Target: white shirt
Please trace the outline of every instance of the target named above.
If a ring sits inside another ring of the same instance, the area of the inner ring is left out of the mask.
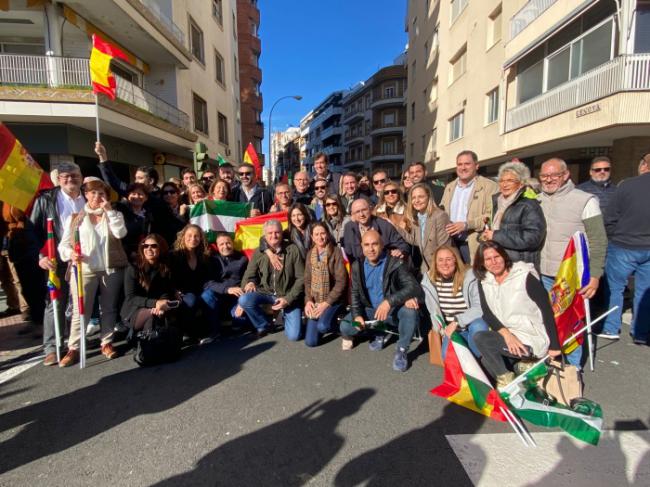
[[[250,190],[247,190],[242,184],[241,188],[245,195],[249,202],[255,193],[256,185],[251,187]]]
[[[589,199],[586,204],[583,210],[582,215],[582,221],[602,214],[598,198],[594,197]]]
[[[461,182],[458,181],[451,200],[450,209],[450,220],[453,222],[466,222],[467,220],[469,202],[470,198],[476,178],[473,178],[470,182],[463,186]]]
[[[57,199],[57,208],[60,220],[62,223],[67,221],[70,216],[74,213],[79,213],[85,207],[85,200],[81,194],[81,193],[75,198],[73,198],[62,190],[58,192]]]

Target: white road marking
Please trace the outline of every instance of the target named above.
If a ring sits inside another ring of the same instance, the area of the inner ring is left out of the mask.
[[[33,367],[43,360],[44,356],[40,355],[23,361],[19,363],[13,367],[1,373],[0,374],[0,385],[10,380],[29,369]]]
[[[447,439],[475,486],[546,486],[597,487],[650,485],[650,430],[636,431],[604,431],[597,447],[580,442],[561,432],[533,433],[538,449],[525,448],[515,434],[448,435]]]

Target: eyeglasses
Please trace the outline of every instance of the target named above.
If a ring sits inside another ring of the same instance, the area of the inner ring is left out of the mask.
[[[253,173],[251,172],[238,172],[238,175],[241,177],[251,177]]]
[[[540,179],[543,180],[552,180],[561,178],[564,174],[562,171],[561,173],[541,174],[539,176]]]
[[[398,194],[398,190],[394,189],[387,189],[389,190],[384,190],[384,194],[387,195],[396,195]]]
[[[601,167],[599,168],[593,168],[591,169],[592,171],[597,173],[600,172],[610,172],[611,168],[609,167]]]
[[[173,190],[166,190],[161,193],[164,195],[170,195],[177,194],[177,191]]]
[[[333,202],[329,202],[325,204],[325,207],[336,207],[338,206],[337,203]]]
[[[512,179],[502,179],[498,181],[500,182],[498,183],[503,184],[515,184],[519,182],[518,180]]]
[[[377,185],[380,184],[384,184],[386,183],[386,179],[381,179],[377,180],[373,180],[373,184]]]
[[[215,176],[210,176],[206,177],[201,177],[202,181],[213,181],[215,178]]]
[[[326,190],[327,188],[327,186],[315,186],[315,190],[319,191],[320,190]]]
[[[156,249],[159,247],[157,243],[151,244],[144,243],[140,245],[143,249],[147,249],[151,248],[152,249]]]

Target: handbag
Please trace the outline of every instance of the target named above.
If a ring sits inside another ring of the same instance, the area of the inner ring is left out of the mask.
[[[573,400],[578,398],[582,398],[583,394],[582,382],[578,368],[573,365],[567,365],[563,356],[560,361],[552,360],[549,362],[547,375],[538,381],[538,385],[551,396],[552,396],[560,403],[570,408]]]
[[[179,329],[170,325],[164,320],[155,320],[156,323],[150,328],[138,331],[135,337],[135,348],[134,361],[140,366],[148,366],[157,365],[174,361],[178,359],[181,353],[182,341],[182,335]]]
[[[430,364],[439,366],[444,368],[444,361],[442,357],[442,338],[438,331],[431,329],[428,334],[429,354],[429,360]]]

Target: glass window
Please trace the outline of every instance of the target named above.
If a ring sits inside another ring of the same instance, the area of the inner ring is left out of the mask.
[[[224,60],[222,56],[215,50],[215,73],[216,79],[220,84],[225,84],[225,77]]]
[[[568,47],[548,58],[547,63],[547,84],[546,89],[549,90],[569,80],[569,72],[571,49]]]
[[[542,93],[543,89],[543,69],[544,63],[541,60],[517,76],[517,82],[518,102],[521,103],[526,101]]]
[[[225,145],[228,145],[228,124],[226,116],[219,112],[218,115],[218,124],[219,138],[219,142]]]
[[[650,53],[650,5],[644,5],[638,4],[637,9],[635,23],[635,42],[634,53]]]
[[[194,21],[190,17],[190,48],[194,58],[198,60],[201,64],[205,64],[203,41],[203,32]]]
[[[463,137],[464,123],[464,111],[461,111],[449,120],[449,142],[452,142]]]
[[[489,17],[488,30],[488,47],[490,47],[497,43],[502,37],[502,8],[500,3],[497,8],[491,13]]]
[[[452,83],[465,73],[466,69],[467,56],[466,53],[466,45],[454,56],[450,62],[451,64],[449,85]]]
[[[499,89],[498,87],[493,90],[487,94],[487,115],[486,120],[487,124],[493,123],[498,120],[499,112]]]
[[[386,86],[384,90],[384,94],[385,98],[393,98],[395,95],[395,87],[392,85],[388,86]]]
[[[468,0],[451,0],[451,22],[453,22],[462,12],[467,5],[468,4]]]
[[[612,29],[613,25],[612,21],[608,21],[594,30],[572,45],[571,78],[578,76],[610,60],[611,59]]]
[[[395,124],[395,112],[387,112],[383,114],[383,126],[394,126]]]
[[[202,98],[195,94],[193,94],[193,105],[194,125],[194,129],[197,131],[207,135],[209,133],[208,128],[207,103]]]
[[[395,150],[395,140],[393,139],[385,139],[383,140],[382,141],[382,153],[386,155],[391,155],[396,153]]]
[[[222,25],[223,23],[223,0],[212,0],[212,14],[219,24]]]

